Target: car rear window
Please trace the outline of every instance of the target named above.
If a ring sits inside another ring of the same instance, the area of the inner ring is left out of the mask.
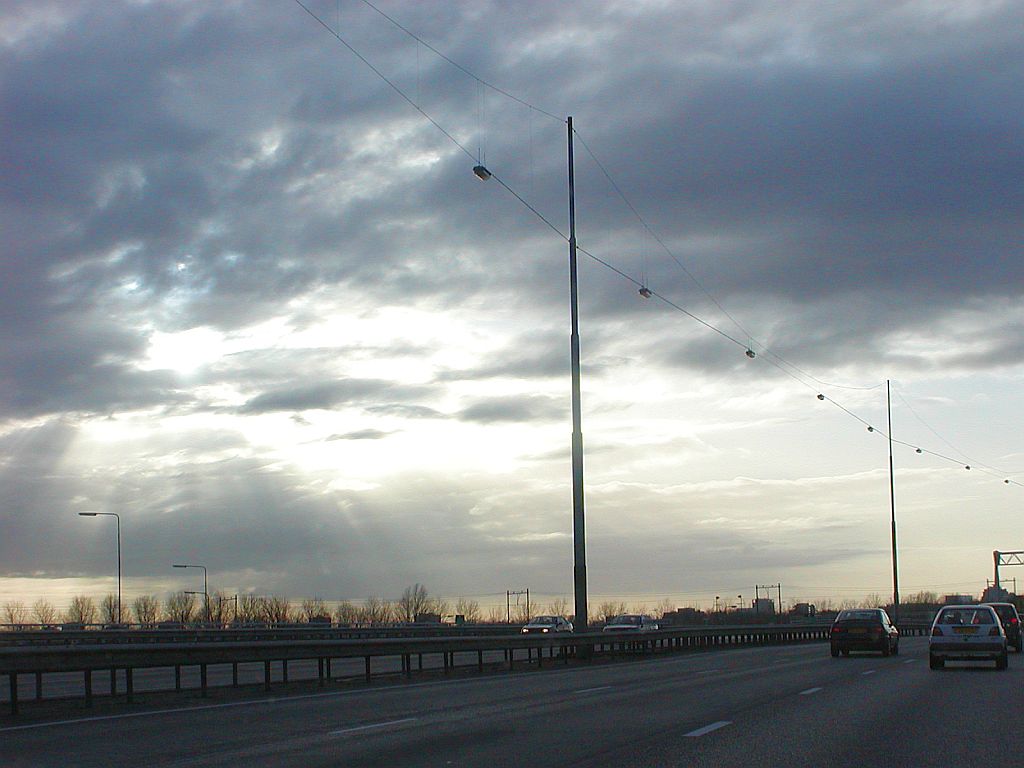
[[[988,609],[947,609],[942,611],[939,617],[938,623],[945,625],[971,625],[990,624],[994,623],[992,611]]]
[[[849,611],[844,611],[837,617],[837,621],[854,620],[880,621],[880,616],[878,611],[870,610],[863,610],[861,611],[851,610]]]

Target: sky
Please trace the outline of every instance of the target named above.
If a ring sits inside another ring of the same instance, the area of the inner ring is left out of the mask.
[[[1024,215],[1024,17],[1013,1],[839,2],[691,1],[465,2],[9,0],[0,11],[0,599],[55,602],[116,590],[115,519],[77,512],[120,515],[125,598],[202,587],[199,571],[171,569],[178,562],[206,565],[212,591],[340,599],[395,598],[415,582],[436,596],[505,605],[507,591],[530,590],[534,604],[573,594],[569,316],[567,117],[573,118],[589,601],[635,605],[748,603],[759,585],[781,584],[784,602],[892,595],[890,513],[897,517],[901,592],[979,593],[992,575],[992,552],[1024,549],[1019,519],[1024,495],[1024,261],[1020,258]],[[891,501],[886,381],[891,393],[894,492]]]

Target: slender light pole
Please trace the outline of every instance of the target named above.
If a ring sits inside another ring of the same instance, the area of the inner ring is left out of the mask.
[[[572,413],[572,468],[573,514],[575,626],[578,631],[586,632],[588,628],[587,603],[587,582],[585,536],[583,450],[581,419],[580,348],[578,321],[577,251],[575,216],[573,132],[572,116],[567,117],[568,158],[569,232],[570,305],[571,323],[570,349],[571,353]]]
[[[569,231],[570,308],[571,322],[570,350],[571,354],[572,466],[574,567],[574,625],[576,630],[584,632],[588,630],[584,500],[583,448],[581,423],[580,346],[578,322],[577,253],[575,218],[573,131],[572,116],[567,117]],[[473,173],[483,182],[493,177],[485,166],[479,164],[473,168]]]
[[[891,517],[891,536],[893,583],[893,622],[898,624],[899,618],[899,608],[900,604],[898,582],[897,536],[894,491],[894,477],[892,443],[892,429],[890,383],[887,379],[887,406],[888,428],[889,458]]]
[[[102,512],[78,512],[79,516],[89,517],[106,516],[113,516],[116,520],[117,548],[118,599],[117,608],[117,624],[122,623],[122,580],[120,519],[118,513]]]
[[[173,564],[172,567],[177,568],[199,568],[203,570],[204,578],[204,590],[202,594],[204,595],[206,617],[208,624],[211,620],[210,611],[210,603],[208,590],[207,569],[204,565],[194,564]]]

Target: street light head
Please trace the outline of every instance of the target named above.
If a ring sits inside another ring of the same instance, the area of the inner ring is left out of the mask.
[[[98,513],[92,512],[79,512],[78,515],[81,516],[93,517],[97,516]]]
[[[188,567],[187,565],[183,564],[173,564],[172,567],[177,568],[184,568]]]
[[[819,393],[818,395],[817,393],[817,399],[821,400],[819,401],[823,401],[825,400],[825,396],[823,394]]]
[[[482,165],[478,165],[473,168],[473,172],[480,180],[485,181],[489,179],[492,175],[487,168]]]
[[[748,348],[745,353],[748,358],[753,359],[755,358],[756,354],[752,349]]]

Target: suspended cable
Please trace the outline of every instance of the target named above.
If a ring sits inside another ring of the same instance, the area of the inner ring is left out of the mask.
[[[563,119],[518,97],[511,93],[481,78],[434,47],[389,15],[368,0],[362,0],[365,4],[396,27],[448,63],[481,85],[494,91],[532,110],[548,117],[560,123],[564,123]]]

